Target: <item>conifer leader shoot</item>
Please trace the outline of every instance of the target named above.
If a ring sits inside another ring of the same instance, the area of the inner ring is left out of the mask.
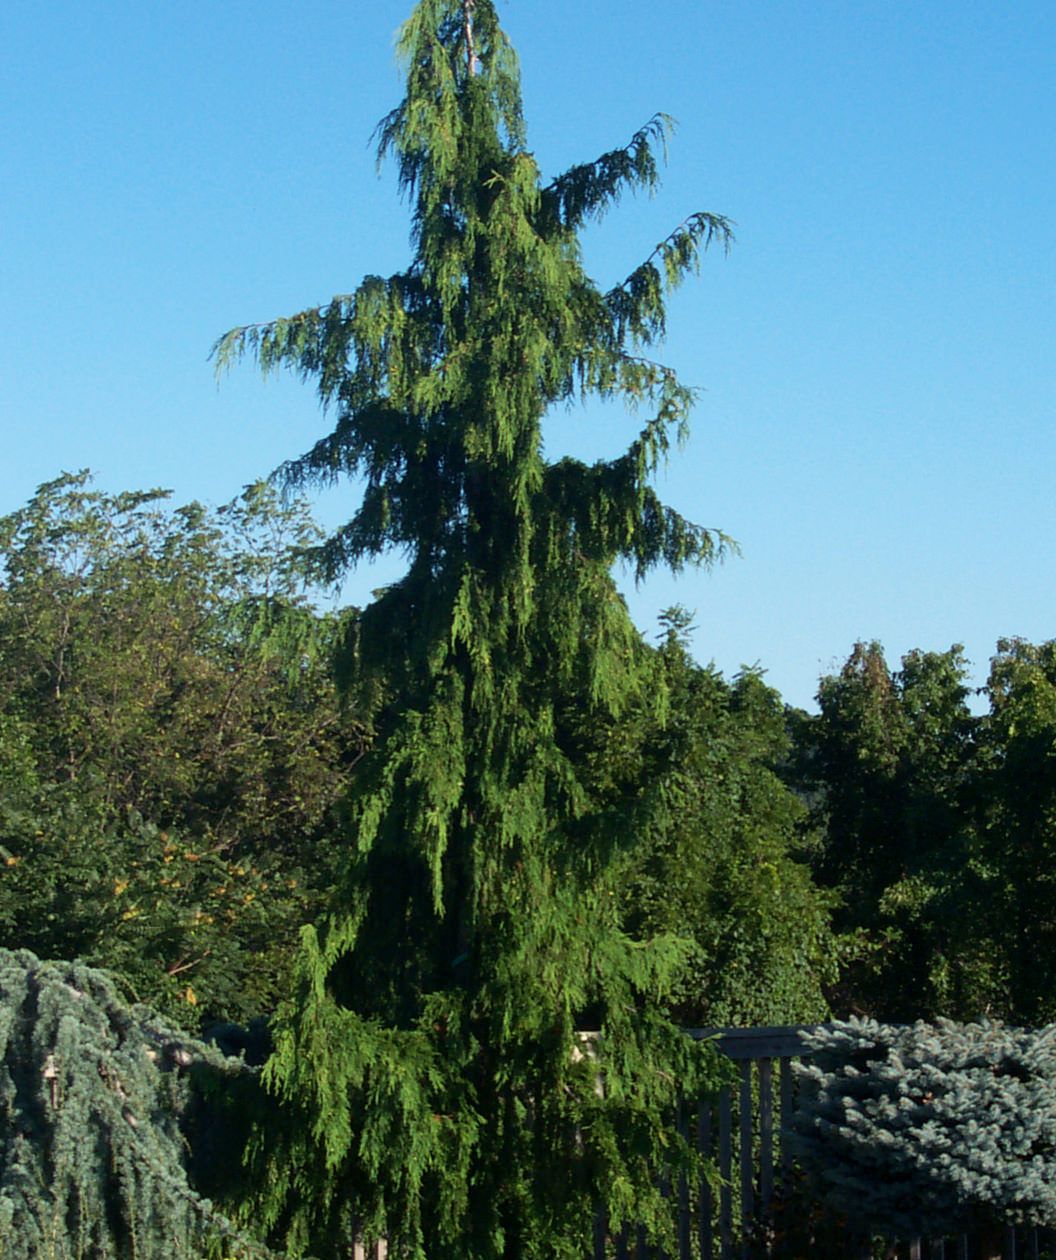
[[[438,1260],[583,1260],[598,1212],[670,1239],[671,1210],[657,1177],[698,1171],[690,1146],[670,1132],[674,1100],[717,1081],[716,1061],[665,1019],[661,1000],[687,949],[678,939],[633,942],[618,929],[613,891],[633,843],[636,802],[662,785],[629,784],[621,801],[599,792],[592,728],[612,730],[633,707],[664,702],[652,665],[610,576],[617,559],[646,570],[713,562],[729,542],[662,505],[648,479],[686,423],[693,393],[644,352],[664,333],[664,300],[711,243],[729,244],[730,224],[714,214],[692,214],[624,281],[605,291],[584,273],[577,233],[629,190],[653,188],[669,122],[657,115],[623,146],[545,183],[525,142],[517,64],[490,0],[421,0],[398,36],[407,96],[379,125],[380,155],[392,155],[413,210],[411,266],[288,319],[231,331],[216,346],[220,367],[249,352],[265,371],[286,365],[315,382],[334,429],[279,473],[290,485],[362,478],[361,506],[318,553],[327,575],[393,547],[407,554],[408,573],[365,609],[346,648],[347,684],[372,716],[378,738],[350,789],[347,870],[326,922],[305,930],[294,993],[279,1018],[267,1081],[289,1109],[283,1126],[257,1132],[255,1216],[281,1245],[323,1257],[345,1255],[353,1235],[390,1237],[390,1255]],[[646,415],[640,435],[622,457],[593,464],[543,458],[542,417],[557,404],[590,395],[623,400]],[[600,1029],[588,1055],[580,1052],[582,1028]]]

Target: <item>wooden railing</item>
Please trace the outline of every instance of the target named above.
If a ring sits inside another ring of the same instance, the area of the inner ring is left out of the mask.
[[[761,1028],[692,1030],[693,1037],[714,1039],[719,1049],[739,1066],[739,1083],[721,1089],[716,1099],[683,1105],[678,1120],[684,1134],[715,1161],[720,1178],[717,1196],[706,1181],[695,1188],[678,1186],[677,1260],[752,1260],[764,1256],[792,1260],[859,1260],[871,1253],[833,1257],[805,1250],[804,1231],[790,1240],[785,1224],[775,1218],[775,1207],[802,1212],[805,1203],[787,1198],[795,1180],[793,1160],[785,1136],[794,1104],[795,1084],[792,1062],[809,1054],[804,1036],[819,1026],[786,1026]],[[899,1260],[974,1260],[977,1250],[973,1238],[963,1236],[952,1239],[914,1239],[896,1248]],[[1051,1248],[1056,1242],[1050,1231],[1008,1228],[1004,1243],[1004,1260],[1041,1260],[1043,1238]],[[624,1239],[606,1250],[618,1260],[675,1260],[653,1254],[643,1245],[628,1246]],[[604,1260],[598,1248],[594,1260]]]
[[[693,1037],[714,1039],[719,1049],[739,1066],[739,1083],[723,1087],[715,1098],[684,1101],[675,1120],[682,1133],[715,1162],[719,1176],[717,1194],[706,1179],[694,1187],[682,1182],[670,1190],[677,1198],[677,1240],[675,1257],[660,1254],[634,1229],[613,1237],[599,1221],[596,1229],[593,1260],[760,1260],[867,1260],[868,1251],[837,1256],[806,1248],[799,1237],[793,1242],[775,1216],[775,1208],[794,1209],[787,1196],[794,1179],[793,1161],[784,1136],[794,1104],[795,1086],[792,1062],[808,1054],[804,1036],[818,1026],[786,1026],[743,1029],[691,1029]],[[913,1239],[897,1248],[898,1260],[975,1260],[978,1251],[970,1236],[951,1239]],[[1056,1256],[1056,1238],[1048,1231],[1007,1229],[1003,1260],[1041,1260],[1044,1255]],[[387,1260],[384,1241],[369,1249],[356,1246],[351,1260]],[[1052,1251],[1042,1252],[1043,1240]]]
[[[792,1162],[784,1137],[794,1098],[793,1060],[805,1054],[804,1034],[811,1029],[804,1026],[692,1031],[693,1037],[714,1039],[719,1049],[738,1064],[740,1080],[734,1105],[734,1088],[723,1086],[715,1102],[698,1102],[696,1136],[698,1149],[716,1159],[720,1182],[717,1205],[707,1183],[702,1187],[697,1211],[699,1239],[698,1256],[708,1260],[717,1252],[722,1260],[748,1253],[750,1239],[757,1238],[771,1215],[775,1185],[786,1185]],[[679,1260],[690,1260],[694,1251],[683,1248],[681,1236]]]
[[[721,1088],[716,1098],[683,1101],[675,1120],[682,1135],[713,1160],[719,1175],[717,1195],[707,1178],[692,1187],[683,1180],[672,1192],[677,1195],[677,1260],[735,1260],[759,1253],[777,1189],[786,1184],[792,1161],[782,1133],[794,1099],[793,1060],[805,1054],[804,1036],[810,1026],[690,1030],[695,1039],[714,1039],[719,1049],[738,1064],[739,1084]],[[634,1230],[608,1239],[601,1230],[595,1242],[595,1260],[661,1260]]]

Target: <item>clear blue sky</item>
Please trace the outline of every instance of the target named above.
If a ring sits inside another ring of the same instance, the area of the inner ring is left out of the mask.
[[[679,511],[737,537],[744,555],[711,574],[653,578],[628,598],[640,627],[653,634],[657,610],[676,600],[696,610],[695,654],[729,672],[757,661],[790,702],[810,706],[820,672],[840,664],[857,638],[881,638],[890,655],[964,642],[981,681],[997,636],[1056,637],[1056,429],[1053,424],[1056,185],[1056,4],[981,0],[653,0],[511,0],[500,7],[522,62],[530,145],[550,174],[622,142],[657,109],[680,120],[663,189],[655,199],[626,203],[588,238],[587,262],[599,282],[617,281],[690,211],[707,208],[736,220],[738,241],[730,258],[716,254],[672,303],[666,358],[703,391],[690,443],[673,461],[661,488]],[[248,363],[217,387],[206,357],[214,339],[233,325],[289,314],[407,263],[406,222],[390,169],[376,177],[369,133],[401,94],[391,39],[410,2],[191,0],[175,7],[142,0],[8,0],[0,17],[0,307],[7,332],[0,338],[0,513],[17,507],[58,470],[91,467],[107,490],[170,486],[178,500],[224,501],[324,432],[312,390],[291,380],[262,381]],[[629,442],[635,426],[619,413],[576,410],[553,417],[547,439],[553,453],[608,456]],[[351,485],[319,502],[323,523],[344,520],[355,500]],[[352,574],[344,597],[359,603],[388,573]]]

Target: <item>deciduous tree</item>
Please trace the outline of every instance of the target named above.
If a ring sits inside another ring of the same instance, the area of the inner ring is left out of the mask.
[[[687,1027],[811,1023],[828,1015],[825,987],[836,979],[838,946],[830,929],[833,895],[816,887],[806,858],[815,837],[805,826],[807,807],[778,774],[790,751],[782,700],[757,671],[745,670],[729,683],[715,669],[696,666],[687,650],[688,613],[676,607],[664,613],[665,633],[657,656],[658,685],[667,689],[670,703],[662,721],[651,720],[646,729],[624,721],[619,732],[619,749],[606,750],[605,761],[628,782],[639,782],[642,800],[636,821],[641,839],[621,888],[627,924],[637,935],[669,930],[692,938],[697,951],[677,990],[677,1016]]]
[[[93,489],[83,472],[43,485],[25,507],[0,521],[0,946],[31,948],[42,957],[81,957],[119,973],[137,996],[196,1025],[200,1015],[247,1018],[273,1006],[297,930],[328,881],[325,819],[338,800],[340,769],[358,754],[365,732],[340,706],[332,680],[331,651],[338,620],[318,615],[305,601],[303,568],[296,547],[318,537],[301,502],[281,506],[274,491],[258,485],[224,509],[168,508],[161,492],[109,494]]]
[[[1056,1020],[1056,641],[1035,645],[1018,638],[999,641],[987,684],[991,710],[981,723],[976,777],[980,860],[986,871],[986,903],[977,907],[976,926],[987,929],[980,944],[991,959],[996,981],[992,1007],[996,1014],[1032,1025]]]
[[[901,670],[890,670],[879,643],[859,643],[838,675],[822,678],[818,695],[820,715],[797,723],[796,783],[810,795],[822,841],[814,863],[818,880],[841,895],[834,923],[844,935],[858,934],[857,958],[846,968],[833,1002],[839,1012],[870,1013],[894,1020],[942,1015],[970,1016],[981,1014],[980,995],[989,986],[984,959],[978,958],[965,922],[969,906],[979,902],[979,869],[975,859],[971,793],[975,721],[967,706],[966,666],[959,646],[945,653],[912,652],[903,658]]]

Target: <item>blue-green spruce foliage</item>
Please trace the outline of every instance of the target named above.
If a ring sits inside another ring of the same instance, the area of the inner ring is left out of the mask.
[[[706,1089],[718,1076],[714,1054],[680,1034],[662,1008],[688,947],[673,936],[638,942],[619,931],[618,871],[635,839],[635,808],[650,786],[634,783],[621,800],[599,799],[581,741],[585,712],[607,727],[638,705],[664,706],[664,690],[609,574],[619,559],[637,571],[714,562],[728,541],[662,505],[648,479],[686,424],[693,393],[646,351],[664,332],[664,300],[712,242],[727,244],[730,225],[718,215],[693,214],[622,282],[602,290],[584,273],[577,234],[631,190],[652,188],[669,123],[656,116],[624,146],[545,183],[525,142],[517,64],[490,0],[421,0],[398,36],[407,96],[379,127],[381,154],[393,157],[413,209],[413,259],[405,272],[366,278],[355,291],[285,320],[234,330],[217,344],[220,366],[250,353],[265,371],[286,365],[315,383],[334,430],[282,471],[290,485],[362,478],[362,504],[317,554],[327,575],[393,547],[407,556],[408,572],[363,612],[345,648],[346,684],[378,734],[349,791],[346,868],[325,921],[305,931],[292,996],[279,1015],[266,1081],[286,1106],[285,1124],[256,1134],[252,1213],[285,1247],[343,1256],[353,1235],[390,1237],[390,1255],[449,1260],[582,1260],[599,1207],[618,1224],[641,1219],[653,1237],[671,1230],[671,1207],[657,1189],[662,1169],[696,1171],[696,1157],[671,1125],[677,1093]],[[544,459],[541,422],[553,407],[590,396],[622,401],[643,415],[640,435],[622,457],[592,464]]]
[[[806,1169],[832,1209],[886,1237],[937,1236],[1005,1223],[1056,1224],[1056,1025],[1034,1032],[988,1022],[959,1024],[949,1021],[900,1027],[854,1020],[814,1031],[809,1038],[813,1054],[799,1066],[799,1108],[795,1118],[796,1148]]]
[[[190,1187],[185,1169],[186,1144],[180,1125],[191,1099],[186,1069],[194,1063],[222,1076],[245,1070],[241,1064],[165,1025],[146,1008],[126,1005],[105,974],[78,963],[41,962],[28,951],[0,950],[0,1254],[6,1260],[190,1260],[205,1254],[259,1260],[270,1253],[242,1235]]]

